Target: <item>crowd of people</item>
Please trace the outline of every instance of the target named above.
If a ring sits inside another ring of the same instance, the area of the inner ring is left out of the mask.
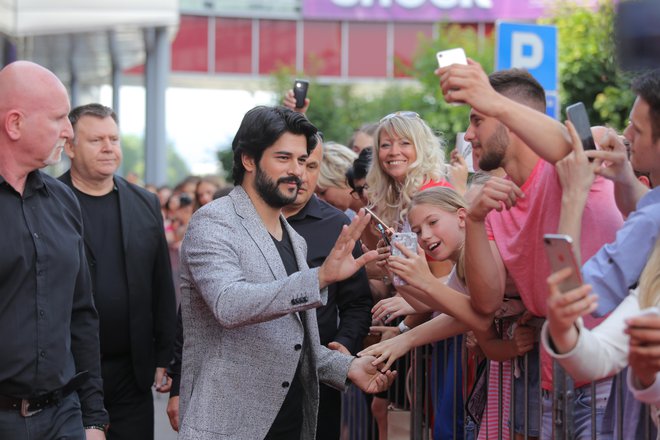
[[[636,96],[624,134],[603,126],[592,129],[598,149],[585,151],[573,125],[545,116],[545,91],[527,71],[512,68],[487,75],[479,64],[454,65],[436,70],[445,101],[470,106],[465,138],[472,146],[473,174],[462,157],[413,110],[399,110],[358,128],[345,145],[324,138],[307,114],[311,99],[298,109],[291,90],[280,106],[254,108],[245,115],[233,141],[232,185],[217,176],[189,177],[173,188],[135,185],[115,174],[122,159],[117,115],[99,103],[70,108],[66,90],[56,75],[36,64],[18,60],[0,71],[0,203],[5,231],[0,262],[0,328],[7,337],[0,347],[0,438],[153,439],[153,390],[170,394],[167,414],[180,439],[341,439],[343,392],[350,381],[366,394],[378,440],[388,439],[388,415],[388,387],[406,377],[405,354],[417,347],[432,344],[433,439],[552,438],[558,412],[553,409],[557,362],[572,378],[572,437],[612,439],[622,423],[626,438],[641,438],[660,418],[660,194],[653,184],[660,180],[660,69],[641,74],[630,84]],[[543,242],[545,233],[567,236],[580,267],[551,273]],[[71,169],[57,180],[38,170],[57,161],[63,152],[71,159]],[[417,237],[416,250],[398,240],[407,232]],[[613,385],[615,375],[626,368],[626,383]],[[571,277],[584,285],[567,290],[565,281]],[[615,417],[614,407],[623,407],[624,417]]]

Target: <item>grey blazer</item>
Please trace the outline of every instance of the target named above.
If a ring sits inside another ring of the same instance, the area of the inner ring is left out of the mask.
[[[301,356],[301,376],[304,392],[302,440],[314,439],[318,407],[318,380],[341,390],[345,387],[349,365],[353,358],[320,346],[315,310],[327,300],[327,292],[319,290],[317,269],[308,269],[306,262],[306,242],[284,221],[292,242],[300,271],[288,277],[278,251],[247,194],[241,186],[237,186],[230,194],[203,207],[193,216],[181,248],[181,306],[184,330],[184,338],[180,400],[180,424],[179,439],[230,439],[259,440],[265,437],[284,400]]]

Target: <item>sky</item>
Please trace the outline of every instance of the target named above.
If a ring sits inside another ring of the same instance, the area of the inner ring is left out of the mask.
[[[256,105],[273,105],[275,97],[273,93],[264,91],[251,92],[239,90],[219,90],[180,88],[169,88],[166,93],[166,116],[167,138],[187,163],[193,174],[211,174],[217,171],[216,151],[221,147],[229,147],[244,114]],[[133,134],[143,137],[145,125],[145,88],[134,86],[122,86],[120,93],[119,125],[123,134]],[[105,86],[100,89],[100,102],[106,105],[112,106],[111,87]]]

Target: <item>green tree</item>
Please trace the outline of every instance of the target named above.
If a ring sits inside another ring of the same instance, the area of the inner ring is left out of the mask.
[[[630,75],[622,72],[617,66],[615,52],[614,27],[615,8],[613,0],[600,0],[596,9],[586,8],[572,1],[564,0],[556,3],[550,17],[541,21],[557,26],[559,37],[559,59],[560,99],[564,107],[569,104],[580,101],[587,107],[592,125],[608,124],[618,129],[623,129],[634,96],[630,90]]]
[[[315,77],[310,78],[309,98],[313,101],[307,115],[323,132],[326,139],[346,143],[355,129],[368,122],[378,122],[384,115],[401,110],[415,110],[427,123],[447,140],[448,147],[447,151],[453,149],[456,133],[465,129],[468,123],[468,108],[464,106],[452,106],[447,104],[442,97],[438,79],[433,73],[437,67],[435,52],[455,47],[463,47],[468,55],[481,63],[487,68],[492,68],[494,57],[494,45],[492,36],[480,37],[474,28],[457,25],[438,24],[438,39],[427,39],[420,33],[420,47],[414,56],[412,66],[408,67],[397,61],[397,71],[403,71],[418,81],[418,84],[393,84],[383,87],[375,87],[369,92],[357,92],[358,87],[350,84],[320,84]],[[274,75],[274,87],[279,93],[277,100],[281,102],[284,92],[291,88],[292,79],[297,75],[290,69],[284,67]]]
[[[219,148],[216,154],[219,162],[221,163],[223,171],[223,176],[228,183],[232,182],[233,155],[233,150],[228,146]]]
[[[123,156],[123,174],[125,175],[130,172],[134,172],[142,179],[144,179],[145,171],[145,167],[144,158],[145,156],[143,139],[137,135],[123,135],[121,140]],[[170,142],[167,146],[167,162],[166,177],[168,185],[173,186],[181,181],[185,177],[190,174],[189,167]]]

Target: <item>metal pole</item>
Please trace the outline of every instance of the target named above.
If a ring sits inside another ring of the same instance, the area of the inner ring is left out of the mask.
[[[107,34],[108,40],[108,48],[111,64],[111,76],[112,98],[112,107],[118,115],[120,111],[120,97],[121,75],[121,67],[119,58],[116,38],[116,34],[114,30],[110,30]],[[119,166],[116,173],[122,176],[124,175],[124,166],[123,161]]]
[[[165,96],[170,68],[170,47],[165,26],[145,30],[145,44],[146,52],[145,75],[146,103],[145,146],[145,183],[159,186],[166,183],[167,151],[165,121]]]

